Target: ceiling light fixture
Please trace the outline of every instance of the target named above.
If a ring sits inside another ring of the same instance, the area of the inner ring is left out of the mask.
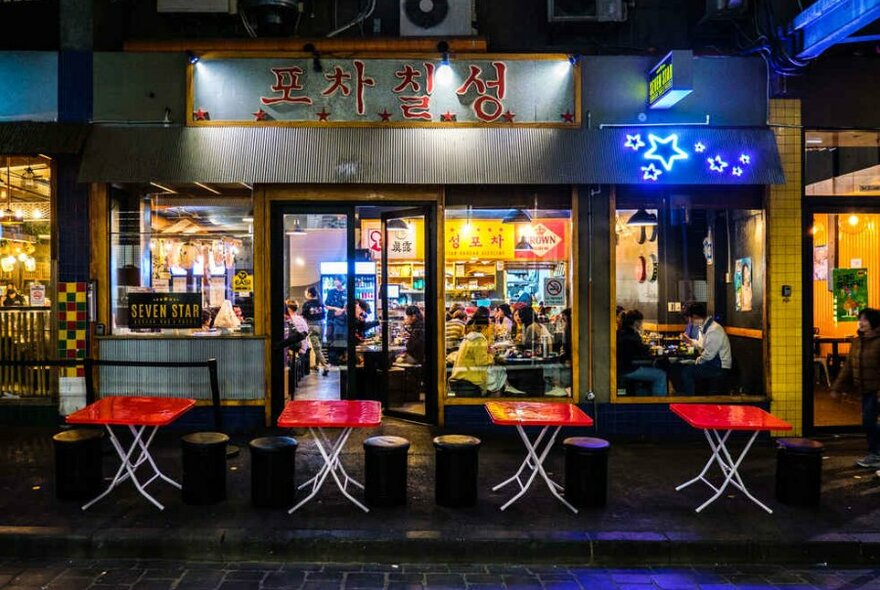
[[[150,185],[160,189],[166,193],[177,194],[177,192],[176,191],[172,189],[155,182],[149,182]]]
[[[527,212],[521,209],[512,210],[503,218],[502,223],[508,224],[513,223],[530,223],[532,219]]]
[[[526,237],[524,233],[514,248],[515,252],[531,252],[533,249]]]
[[[216,195],[221,195],[221,192],[205,184],[198,182],[194,182],[194,186],[195,185]]]
[[[32,189],[36,186],[36,175],[32,168],[28,158],[28,165],[25,171],[21,176],[23,188]]]
[[[307,233],[301,226],[299,218],[294,218],[294,225],[292,229],[286,232],[289,235],[306,235]]]
[[[639,227],[654,226],[658,225],[658,219],[656,214],[649,213],[644,209],[639,209],[636,213],[631,216],[627,222],[627,225]]]
[[[7,157],[6,183],[6,207],[0,214],[0,226],[13,226],[20,225],[23,221],[23,216],[20,211],[14,212],[11,208],[11,190],[12,186],[10,182],[10,171],[11,161],[9,157]]]
[[[409,226],[403,219],[399,218],[391,219],[386,223],[386,229],[391,230],[408,230]]]

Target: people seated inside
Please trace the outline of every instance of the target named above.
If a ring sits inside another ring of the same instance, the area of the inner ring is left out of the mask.
[[[425,359],[425,331],[424,318],[421,310],[418,306],[406,306],[404,318],[404,324],[406,335],[406,348],[404,353],[396,358],[397,364],[416,365],[421,365]]]
[[[517,324],[518,344],[524,352],[528,352],[531,356],[544,356],[543,352],[552,350],[552,337],[546,327],[542,324],[537,322],[535,316],[533,309],[530,307],[522,307],[514,313],[514,318]]]
[[[708,316],[705,304],[697,302],[688,307],[692,323],[699,328],[698,338],[694,339],[683,335],[683,339],[689,346],[693,346],[699,355],[693,363],[678,363],[672,373],[673,383],[677,392],[684,395],[694,395],[697,381],[719,381],[726,382],[732,365],[732,357],[730,343],[727,335],[722,326],[712,318]]]
[[[496,363],[494,351],[489,342],[491,331],[489,309],[481,306],[477,308],[467,325],[467,332],[458,350],[454,355],[453,365],[449,381],[449,389],[452,394],[462,397],[483,397],[505,393],[520,394],[525,393],[507,384],[507,374],[505,368]]]
[[[446,315],[445,333],[446,345],[447,350],[453,350],[457,348],[466,334],[466,327],[467,315],[462,305],[458,303],[453,303]]]
[[[642,340],[642,325],[644,317],[640,311],[633,309],[621,313],[620,326],[617,331],[617,368],[620,376],[629,380],[645,382],[650,385],[651,395],[662,396],[667,394],[667,374],[662,370],[653,366],[650,348]]]
[[[699,336],[699,327],[694,324],[690,308],[698,302],[688,301],[683,304],[681,313],[686,322],[686,324],[683,335],[689,339],[697,340]],[[683,338],[681,339],[685,342],[688,341]]]
[[[496,341],[512,340],[514,332],[513,312],[509,304],[503,303],[494,307],[493,314],[493,319],[492,324],[494,332],[494,337]]]
[[[17,306],[25,306],[25,300],[21,293],[18,292],[13,284],[7,284],[5,295],[2,304],[4,307]]]
[[[354,332],[355,342],[358,344],[363,342],[368,338],[367,333],[380,325],[380,321],[365,321],[371,310],[369,303],[361,299],[356,299],[354,306]]]

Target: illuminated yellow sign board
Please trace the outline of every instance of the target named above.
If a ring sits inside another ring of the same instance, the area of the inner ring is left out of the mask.
[[[675,105],[693,91],[692,70],[693,55],[691,51],[681,50],[675,50],[666,55],[657,65],[652,68],[648,74],[648,106],[653,109],[667,109]]]

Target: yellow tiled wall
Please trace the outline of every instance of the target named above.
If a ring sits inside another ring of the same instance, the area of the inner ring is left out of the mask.
[[[767,206],[768,224],[768,328],[766,332],[770,367],[768,389],[771,399],[771,412],[790,423],[795,427],[791,434],[802,434],[803,375],[802,358],[802,229],[801,212],[802,193],[801,162],[803,152],[801,126],[801,106],[799,100],[773,99],[770,103],[770,122],[775,134],[785,176],[785,184],[770,186]],[[792,286],[792,297],[783,300],[781,290],[783,285]]]

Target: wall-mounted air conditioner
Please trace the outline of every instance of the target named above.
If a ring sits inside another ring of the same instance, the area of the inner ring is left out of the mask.
[[[585,21],[608,22],[621,22],[627,20],[626,0],[548,0],[548,22],[572,22]]]
[[[473,16],[473,0],[400,0],[400,36],[468,36],[473,34],[472,24]]]
[[[237,13],[238,0],[157,0],[157,12],[162,13],[224,13],[233,14]]]

